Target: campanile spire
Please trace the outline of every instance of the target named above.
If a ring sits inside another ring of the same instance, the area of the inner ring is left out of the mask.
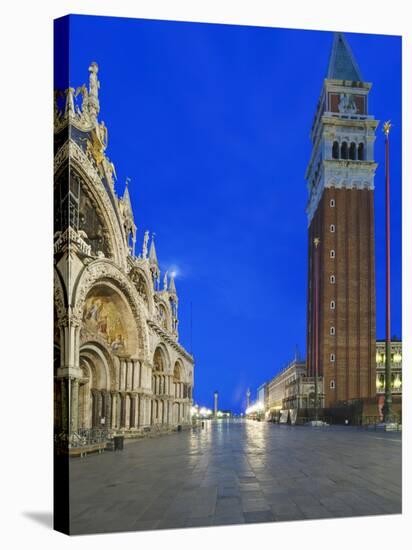
[[[333,43],[329,63],[327,75],[327,79],[332,80],[357,81],[363,81],[359,67],[354,57],[351,49],[343,33],[334,33]]]

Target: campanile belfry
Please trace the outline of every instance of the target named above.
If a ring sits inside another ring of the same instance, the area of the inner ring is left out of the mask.
[[[345,36],[335,32],[327,75],[324,81],[311,130],[312,152],[306,175],[309,196],[307,205],[308,227],[308,293],[307,326],[307,360],[308,374],[323,376],[326,408],[339,402],[376,396],[375,369],[375,263],[374,240],[374,176],[377,165],[374,161],[374,149],[375,133],[378,123],[368,111],[368,97],[372,84],[364,81]]]

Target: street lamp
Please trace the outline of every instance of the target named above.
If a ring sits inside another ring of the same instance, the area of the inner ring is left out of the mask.
[[[386,339],[385,346],[386,350],[385,365],[385,402],[383,408],[384,423],[389,423],[393,421],[392,400],[391,375],[391,313],[390,290],[390,188],[389,165],[389,134],[391,127],[390,121],[384,122],[383,130],[385,134],[385,168],[386,190]]]

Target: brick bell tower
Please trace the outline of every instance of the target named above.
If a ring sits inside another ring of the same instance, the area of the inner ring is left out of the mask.
[[[322,376],[324,381],[325,407],[330,407],[338,402],[376,397],[375,278],[374,227],[374,176],[377,165],[374,161],[374,141],[378,121],[368,114],[368,95],[372,85],[363,81],[359,68],[343,34],[335,32],[327,76],[324,82],[311,131],[313,148],[306,175],[309,197],[307,207],[309,241],[308,249],[307,367],[309,376]]]

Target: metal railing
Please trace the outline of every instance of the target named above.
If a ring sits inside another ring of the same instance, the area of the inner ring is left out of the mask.
[[[91,429],[79,429],[78,431],[69,433],[64,432],[56,433],[54,437],[54,443],[57,448],[67,448],[65,449],[84,447],[96,444],[101,444],[106,442],[117,432],[107,429],[89,428]]]
[[[358,429],[370,429],[377,430],[381,429],[383,425],[383,421],[382,417],[378,416],[367,416],[362,419],[362,423],[358,425]],[[395,415],[393,423],[394,427],[394,431],[402,431],[402,426],[401,419],[399,415]]]

